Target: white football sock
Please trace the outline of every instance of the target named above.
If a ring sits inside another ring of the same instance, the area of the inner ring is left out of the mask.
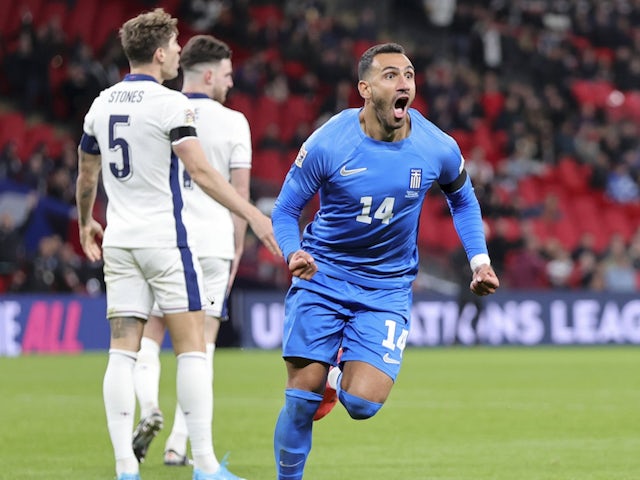
[[[160,349],[160,344],[149,338],[143,337],[134,370],[134,381],[135,391],[140,407],[140,418],[144,418],[150,415],[153,410],[159,408],[159,385],[161,366],[159,357]]]
[[[335,367],[331,369],[330,370],[328,374],[327,381],[330,387],[334,389],[337,389],[338,378],[341,373],[342,373],[340,369],[336,367]]]
[[[209,378],[206,355],[202,352],[187,352],[177,356],[177,392],[178,400],[184,414],[190,440],[194,463],[194,468],[200,469],[205,473],[213,473],[219,468],[219,464],[214,454],[212,440],[212,413],[213,395],[211,383],[202,379]]]
[[[173,427],[165,445],[165,450],[172,450],[181,455],[186,455],[187,445],[188,431],[184,415],[178,402],[176,406]],[[211,368],[210,372],[213,377],[213,360],[215,349],[215,344],[211,343],[206,343],[206,349],[207,365]]]
[[[215,347],[215,343],[207,343],[206,346],[206,354],[208,362],[207,363],[210,369],[210,375],[211,381],[213,384],[214,370],[214,361]]]
[[[110,349],[108,362],[103,382],[103,396],[108,428],[116,462],[116,472],[118,476],[124,473],[137,473],[140,469],[132,448],[132,435],[134,423],[135,405],[135,397],[133,381],[133,372],[137,353],[123,350]]]
[[[178,402],[176,406],[173,426],[170,434],[165,444],[165,451],[172,450],[181,455],[186,455],[188,432],[185,417]]]

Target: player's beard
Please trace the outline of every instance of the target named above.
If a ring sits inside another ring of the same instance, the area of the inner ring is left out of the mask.
[[[383,98],[379,98],[374,94],[372,92],[371,100],[377,119],[385,131],[390,131],[399,129],[403,127],[407,118],[405,117],[398,119],[395,117],[394,110],[394,103]]]

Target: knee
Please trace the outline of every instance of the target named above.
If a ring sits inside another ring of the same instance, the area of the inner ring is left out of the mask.
[[[286,389],[285,394],[285,412],[293,423],[299,426],[311,422],[316,411],[322,399],[322,395],[312,392],[295,389]]]
[[[352,418],[358,420],[371,418],[373,416],[379,411],[383,404],[369,401],[365,399],[348,393],[343,390],[340,390],[339,395],[340,400],[351,417]]]

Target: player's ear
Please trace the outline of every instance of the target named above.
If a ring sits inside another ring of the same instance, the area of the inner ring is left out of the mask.
[[[205,70],[205,77],[204,77],[206,84],[212,84],[214,80],[213,75],[213,70],[209,68]]]
[[[165,49],[162,47],[158,47],[155,52],[154,55],[155,59],[157,59],[159,63],[164,63],[166,55]]]
[[[360,80],[358,83],[358,89],[360,96],[364,99],[369,99],[371,96],[371,88],[369,82],[368,82],[364,80]]]

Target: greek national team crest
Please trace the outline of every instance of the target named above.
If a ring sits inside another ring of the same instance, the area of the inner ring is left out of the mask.
[[[416,198],[419,196],[419,192],[422,182],[422,168],[411,168],[410,171],[409,184],[409,188],[406,193],[406,198]]]

